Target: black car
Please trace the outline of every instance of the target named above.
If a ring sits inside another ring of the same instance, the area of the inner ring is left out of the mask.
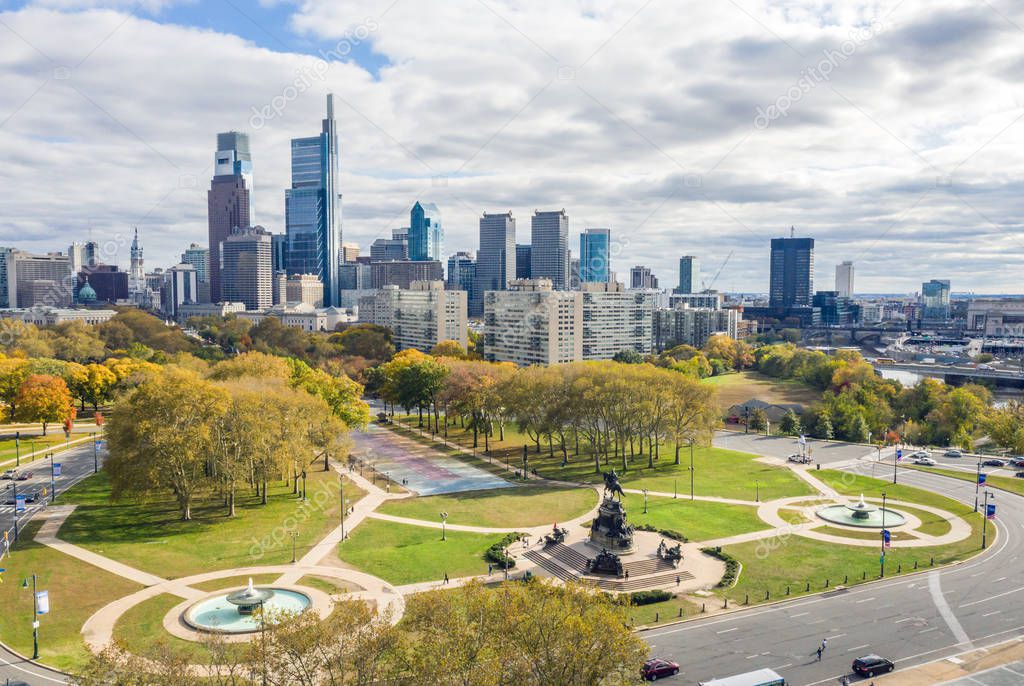
[[[988,459],[984,461],[983,460],[982,465],[985,466],[998,467],[1002,467],[1006,466],[1006,462],[1000,459]]]
[[[853,671],[860,676],[873,677],[877,674],[894,671],[895,666],[893,662],[876,654],[871,654],[857,658],[853,661],[852,666]]]

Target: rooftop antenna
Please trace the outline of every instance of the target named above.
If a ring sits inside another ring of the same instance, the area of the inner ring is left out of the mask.
[[[795,236],[795,227],[793,226],[791,226],[791,236],[789,237],[794,238]]]

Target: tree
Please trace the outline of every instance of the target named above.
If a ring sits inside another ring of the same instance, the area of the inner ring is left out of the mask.
[[[0,356],[0,400],[8,407],[8,416],[12,418],[17,415],[18,393],[22,384],[32,373],[31,367],[28,361],[22,358]],[[1,323],[10,320],[0,320]]]
[[[856,414],[847,430],[846,439],[853,442],[862,443],[867,442],[869,438],[869,431],[867,422],[862,414]]]
[[[1005,406],[991,410],[984,424],[985,429],[996,444],[1018,455],[1024,454],[1024,404],[1020,401],[1010,401]]]
[[[790,435],[798,435],[802,433],[801,421],[794,411],[789,409],[782,418],[780,424],[780,430],[783,434]]]
[[[63,422],[68,419],[73,419],[76,414],[72,396],[64,380],[53,376],[36,374],[28,377],[19,388],[16,401],[17,418],[23,421],[42,423],[43,435],[46,435],[48,423]]]
[[[466,359],[468,355],[466,350],[456,340],[447,340],[439,343],[431,348],[430,355],[434,357],[441,358]]]
[[[287,361],[291,369],[290,382],[293,387],[302,389],[323,399],[335,414],[350,428],[364,428],[369,420],[369,407],[361,398],[364,390],[361,385],[344,375],[333,376],[322,370],[312,368],[300,360],[291,358]]]
[[[255,351],[243,353],[217,363],[210,372],[210,378],[219,381],[244,377],[250,377],[264,379],[276,379],[285,381],[292,377],[292,367],[286,358]]]
[[[644,362],[644,357],[640,353],[633,349],[625,349],[618,352],[613,356],[612,360],[619,363],[628,364],[639,364]]]
[[[761,408],[755,408],[749,412],[749,416],[747,420],[747,426],[752,431],[758,432],[766,430],[768,427],[768,422],[766,412]]]
[[[83,409],[86,403],[92,405],[94,411],[98,410],[99,405],[107,402],[111,399],[118,377],[104,365],[93,363],[88,365],[81,365],[75,364],[69,367],[66,373],[66,378],[70,391],[80,400]]]
[[[52,330],[54,355],[60,359],[83,363],[102,360],[105,355],[105,347],[104,342],[99,336],[94,328],[81,322],[75,321],[56,325]]]
[[[114,498],[135,497],[154,492],[170,491],[176,499],[182,520],[190,521],[192,504],[197,494],[207,487],[208,459],[217,449],[211,428],[228,410],[231,398],[225,390],[189,371],[170,368],[151,376],[115,404],[107,425],[109,456],[104,469],[109,473]]]
[[[347,355],[358,356],[373,360],[386,361],[390,360],[396,352],[392,340],[392,332],[388,328],[376,325],[363,323],[350,326],[338,333],[333,334],[328,338],[329,342],[340,347],[343,353]]]

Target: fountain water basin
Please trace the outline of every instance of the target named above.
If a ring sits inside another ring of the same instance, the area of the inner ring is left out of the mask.
[[[255,588],[251,577],[246,588],[229,593],[218,594],[195,603],[183,615],[184,622],[196,630],[212,633],[242,634],[260,631],[262,624],[261,612],[271,619],[276,615],[301,613],[311,607],[311,599],[306,594],[293,590],[278,588]]]
[[[816,511],[817,516],[829,522],[842,525],[866,528],[884,528],[896,527],[906,523],[906,518],[898,512],[887,508],[884,510],[880,507],[866,503],[862,494],[859,502],[842,505],[833,505],[820,508]]]

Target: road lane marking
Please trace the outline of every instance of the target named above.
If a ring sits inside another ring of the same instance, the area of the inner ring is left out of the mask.
[[[919,635],[925,633],[938,630],[938,628],[936,627],[930,627],[932,628],[925,629],[919,632]]]
[[[799,613],[791,615],[790,614],[790,618],[796,618],[810,614],[809,612],[801,612],[803,613]]]
[[[976,601],[969,602],[958,606],[958,609],[969,607],[1008,595],[1019,592],[1024,589],[1024,587],[1019,587],[1019,588],[999,594],[989,596]]]
[[[997,611],[990,612],[982,615],[983,618],[999,614],[1001,613],[1001,610],[995,610]]]
[[[715,632],[718,634],[722,634],[738,630],[739,627],[732,627],[732,628],[719,631]]]
[[[896,621],[893,623],[898,624],[909,621],[912,621],[916,618],[909,617],[908,618],[904,618]]]
[[[994,582],[999,582],[1004,580],[1008,578],[1005,576],[1002,577],[1000,577],[994,580]]]
[[[957,640],[961,644],[965,644],[969,647],[973,647],[969,637],[956,617],[942,593],[940,573],[936,571],[928,574],[928,578],[929,590],[936,608],[943,619]]]
[[[868,602],[875,600],[875,597],[870,597],[868,598],[855,601],[857,605],[858,604]]]
[[[848,648],[846,652],[849,652],[861,650],[869,647],[871,645],[869,644],[865,644],[859,646]]]
[[[841,633],[833,636],[828,636],[827,635],[826,640],[831,640],[840,638],[847,635],[846,633]]]

